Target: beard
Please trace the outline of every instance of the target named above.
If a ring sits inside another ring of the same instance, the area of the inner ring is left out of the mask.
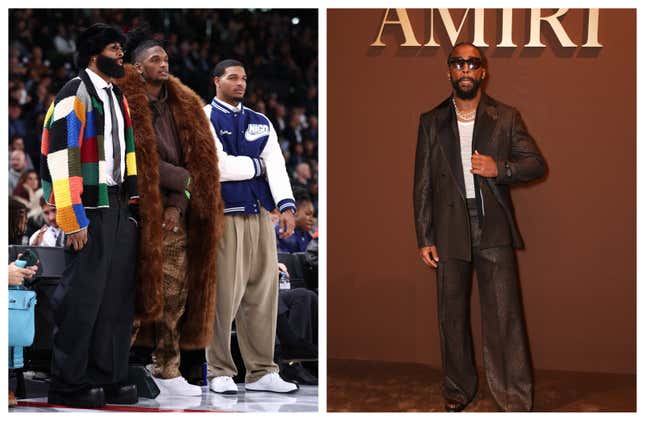
[[[463,77],[454,81],[451,77],[451,83],[454,90],[458,98],[466,100],[473,99],[476,95],[479,89],[481,83],[481,79],[477,80],[473,78]],[[469,80],[473,83],[470,89],[465,90],[461,88],[460,83],[463,80]]]
[[[125,70],[123,66],[117,63],[118,59],[112,59],[103,55],[98,55],[96,65],[99,71],[112,78],[122,78],[125,74]]]

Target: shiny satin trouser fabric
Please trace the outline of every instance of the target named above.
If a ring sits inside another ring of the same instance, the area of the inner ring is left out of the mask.
[[[51,369],[52,379],[50,389],[58,391],[72,393],[94,385],[109,385],[124,382],[127,378],[130,343],[134,310],[136,258],[138,237],[138,227],[129,219],[130,213],[121,194],[110,191],[108,208],[86,210],[89,221],[88,240],[85,246],[78,252],[66,247],[65,256],[66,268],[52,298],[55,326],[53,340]]]
[[[438,313],[444,378],[442,389],[445,397],[464,403],[471,402],[477,390],[478,381],[473,352],[473,343],[470,322],[470,303],[473,265],[477,275],[481,310],[484,367],[490,391],[500,408],[507,411],[531,411],[533,400],[533,383],[529,349],[524,320],[515,254],[511,247],[502,247],[479,249],[481,233],[476,209],[469,200],[473,261],[465,261],[456,259],[440,260],[437,275]]]

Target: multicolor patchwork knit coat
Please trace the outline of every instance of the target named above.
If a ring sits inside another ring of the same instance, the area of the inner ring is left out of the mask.
[[[76,232],[87,227],[89,223],[85,209],[109,208],[108,193],[106,181],[104,140],[104,107],[86,71],[82,70],[79,76],[69,81],[61,90],[46,114],[41,145],[41,173],[43,192],[43,197],[57,208],[57,223],[67,234]],[[133,131],[128,104],[116,85],[112,88],[124,118],[125,132],[125,179],[124,184],[130,204],[138,201],[136,160]]]

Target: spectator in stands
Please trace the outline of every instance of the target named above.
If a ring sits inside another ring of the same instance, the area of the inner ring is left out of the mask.
[[[309,115],[313,116],[318,114],[318,90],[317,86],[309,86],[307,90],[306,98],[305,103],[306,111]],[[311,116],[310,118],[309,124],[311,124]]]
[[[312,176],[311,172],[311,168],[308,162],[302,162],[295,166],[295,172],[294,176],[293,185],[294,189],[301,189],[307,191],[309,190],[309,182]]]
[[[275,227],[278,251],[291,253],[304,252],[312,238],[311,232],[315,223],[313,204],[309,196],[306,192],[296,190],[295,197],[297,209],[295,216],[295,229],[293,235],[287,238],[280,238],[278,225]]]
[[[60,23],[57,28],[57,33],[53,40],[56,50],[62,55],[70,56],[76,52],[76,46],[75,42],[68,33],[66,26],[62,23]]]
[[[232,378],[237,372],[230,350],[231,325],[235,317],[238,340],[246,368],[246,390],[266,391],[290,394],[298,389],[297,385],[284,381],[278,374],[279,368],[273,361],[278,290],[275,240],[269,213],[277,207],[280,211],[280,234],[284,239],[293,233],[295,205],[288,176],[275,131],[267,117],[242,105],[247,85],[247,75],[243,64],[235,60],[224,60],[216,65],[213,73],[217,96],[203,109],[213,126],[213,136],[216,140],[223,197],[225,204],[225,228],[218,250],[217,279],[217,300],[213,339],[206,351],[211,390],[218,393],[237,393],[237,388]]]
[[[18,185],[20,178],[26,168],[26,160],[24,151],[18,149],[12,151],[10,157],[9,181],[9,192],[13,192],[14,188]]]
[[[49,88],[51,84],[51,78],[49,76],[42,78],[34,78],[34,82],[37,81],[32,88],[33,92],[31,106],[28,113],[30,120],[34,120],[41,114],[45,114],[49,106]]]
[[[14,136],[25,137],[27,134],[27,126],[22,115],[22,109],[20,104],[15,100],[11,98],[9,105],[9,138],[13,138]]]
[[[44,63],[43,59],[43,49],[39,46],[33,46],[28,68],[29,68],[29,78],[35,81],[39,81],[45,74],[49,72],[49,67]]]
[[[303,384],[317,384],[317,378],[307,371],[300,362],[292,360],[314,359],[318,357],[317,341],[318,307],[318,301],[316,293],[305,288],[281,289],[279,293],[278,310],[276,333],[279,345],[275,360],[284,362],[279,365],[284,378]],[[280,277],[285,277],[289,281],[290,275],[286,266],[282,263],[278,263]]]
[[[29,245],[32,246],[57,247],[64,247],[64,232],[59,227],[56,221],[56,208],[47,203],[45,199],[41,197],[40,200],[40,205],[42,209],[42,214],[44,215],[46,222],[40,229],[32,234],[29,240]]]
[[[20,150],[24,152],[24,138],[20,136],[15,135],[11,138],[10,149],[10,153],[16,150]],[[27,170],[35,169],[33,162],[30,156],[26,153],[24,154],[25,160],[25,165],[24,169]],[[11,168],[11,160],[9,163],[9,168]]]
[[[14,79],[14,81],[24,76],[28,73],[28,69],[20,59],[20,49],[14,46],[10,49],[9,58],[9,68],[10,78]]]
[[[12,198],[9,198],[9,245],[25,245],[27,242],[24,236],[27,225],[27,209],[24,204]]]
[[[9,245],[22,245],[22,241],[26,227],[26,209],[22,203],[10,198],[9,201]],[[35,275],[38,269],[38,265],[23,268],[16,266],[15,261],[8,264],[8,283],[9,287],[22,285],[23,281]],[[15,407],[17,403],[14,390],[9,389],[8,398],[8,407]],[[12,347],[9,347],[10,366],[12,366]],[[10,371],[10,378],[13,374],[12,369]],[[17,369],[22,367],[13,367]]]
[[[309,126],[305,132],[305,136],[308,138],[312,139],[317,145],[318,139],[318,119],[316,115],[311,115],[308,120],[308,124]]]
[[[288,166],[291,170],[295,170],[298,165],[306,161],[304,150],[304,145],[301,143],[290,142],[290,154],[288,162]]]
[[[316,235],[309,244],[305,252],[305,263],[308,268],[310,276],[309,281],[306,277],[307,287],[317,290],[318,286],[318,238]]]
[[[23,172],[12,192],[13,198],[24,204],[28,210],[28,218],[32,218],[41,222],[45,222],[42,216],[42,210],[40,206],[40,200],[43,196],[43,192],[40,186],[40,181],[37,172],[32,169]]]
[[[22,80],[16,80],[10,88],[10,96],[9,94],[10,101],[13,101],[22,107],[28,104],[32,100],[26,89],[25,84]]]
[[[308,161],[317,160],[317,154],[316,145],[315,141],[311,138],[308,137],[303,140],[304,158]]]
[[[275,125],[275,129],[280,137],[284,136],[284,132],[287,128],[286,115],[286,109],[284,105],[276,103],[274,111],[273,121]],[[275,97],[274,100],[275,102]]]
[[[292,145],[296,143],[301,143],[303,139],[303,128],[301,118],[301,114],[295,112],[292,112],[287,126],[284,131],[285,138],[289,140]]]
[[[220,194],[216,151],[208,120],[203,113],[201,98],[177,78],[170,76],[168,56],[160,42],[150,39],[146,29],[138,29],[128,34],[127,50],[132,52],[125,67],[125,77],[118,82],[125,95],[129,99],[137,151],[141,151],[137,164],[139,174],[147,182],[140,186],[140,195],[146,199],[141,203],[142,235],[138,260],[141,268],[137,290],[137,302],[143,304],[137,310],[137,317],[149,322],[141,324],[140,344],[153,346],[151,373],[155,382],[164,395],[202,396],[201,387],[189,384],[180,372],[180,347],[190,349],[204,348],[210,343],[214,316],[216,275],[215,266],[223,206]]]

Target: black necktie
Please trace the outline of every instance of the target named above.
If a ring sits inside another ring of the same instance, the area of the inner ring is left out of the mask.
[[[105,87],[108,96],[110,109],[111,119],[111,133],[113,149],[113,178],[116,183],[120,185],[121,179],[121,156],[119,136],[118,124],[111,87]]]

